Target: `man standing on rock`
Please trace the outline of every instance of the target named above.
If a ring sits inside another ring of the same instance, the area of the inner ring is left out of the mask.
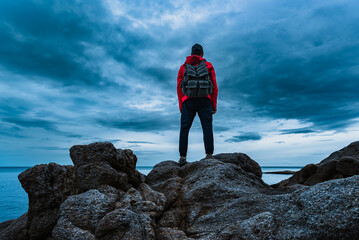
[[[181,114],[181,124],[179,144],[180,157],[179,162],[182,166],[187,163],[186,158],[188,146],[188,137],[190,128],[197,112],[200,119],[203,132],[203,136],[206,155],[206,158],[211,158],[214,150],[212,120],[212,114],[215,114],[217,110],[217,100],[218,90],[214,68],[211,63],[206,61],[203,57],[203,49],[200,44],[196,44],[192,47],[191,56],[187,57],[185,62],[179,69],[177,80],[177,92],[179,103],[179,107]]]

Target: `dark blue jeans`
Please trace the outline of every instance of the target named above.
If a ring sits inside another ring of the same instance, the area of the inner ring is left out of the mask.
[[[191,98],[184,101],[182,109],[181,120],[181,124],[179,144],[179,148],[180,156],[186,156],[188,147],[188,137],[190,129],[197,112],[200,119],[202,127],[203,133],[203,137],[206,154],[213,154],[214,146],[212,122],[212,106],[211,102],[209,98],[205,97],[206,98]]]

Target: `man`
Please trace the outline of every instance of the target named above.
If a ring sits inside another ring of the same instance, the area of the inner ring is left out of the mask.
[[[212,120],[212,114],[215,114],[217,110],[217,100],[218,90],[214,68],[211,63],[206,61],[203,57],[203,49],[200,44],[196,44],[192,47],[191,56],[187,57],[185,62],[179,69],[177,80],[177,92],[179,104],[179,108],[181,113],[181,124],[179,144],[180,159],[179,160],[180,165],[183,165],[187,163],[186,159],[188,144],[188,134],[195,116],[197,112],[200,119],[203,132],[203,137],[205,148],[206,158],[211,158],[214,150]],[[205,64],[209,77],[212,84],[212,92],[206,96],[202,97],[191,97],[184,94],[183,85],[182,81],[186,73],[186,67],[197,66]]]

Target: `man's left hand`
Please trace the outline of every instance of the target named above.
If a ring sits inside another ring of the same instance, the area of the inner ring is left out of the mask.
[[[212,114],[215,114],[217,111],[217,109],[212,109]]]

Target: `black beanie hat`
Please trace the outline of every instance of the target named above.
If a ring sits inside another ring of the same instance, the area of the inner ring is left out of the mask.
[[[203,48],[200,44],[196,43],[196,44],[192,46],[191,54],[199,55],[203,54]]]

